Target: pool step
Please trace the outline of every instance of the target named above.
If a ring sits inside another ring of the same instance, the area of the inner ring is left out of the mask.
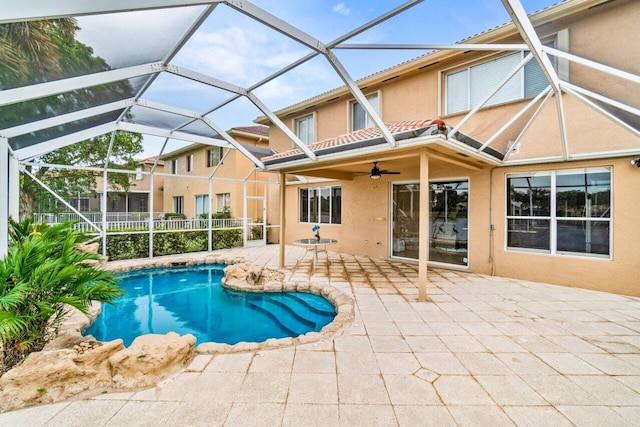
[[[284,297],[294,300],[309,309],[313,313],[322,315],[328,317],[334,317],[336,313],[335,314],[335,310],[329,310],[321,308],[315,306],[311,303],[293,293],[284,294]]]
[[[298,331],[296,336],[307,332],[320,330],[335,314],[331,312],[330,316],[317,314],[311,317],[321,316],[314,321],[308,318],[311,311],[307,305],[301,303],[300,299],[289,300],[290,304],[280,299],[282,296],[277,297],[263,294],[264,295],[251,295],[247,296],[247,302],[251,301],[253,307],[258,306],[264,310],[268,310],[271,314],[277,318],[280,323],[285,325],[290,330]]]
[[[299,322],[309,327],[314,328],[318,325],[316,323],[310,320],[299,314],[290,306],[283,302],[279,300],[268,296],[264,296],[263,298],[273,304],[279,307],[287,312],[292,316]]]
[[[273,313],[268,309],[263,306],[258,300],[252,300],[247,297],[247,303],[255,309],[263,313],[274,321],[275,324],[286,334],[293,337],[300,335],[301,334],[291,329],[287,326],[282,323],[278,316]]]

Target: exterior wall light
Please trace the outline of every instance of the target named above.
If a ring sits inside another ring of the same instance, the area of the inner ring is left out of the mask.
[[[633,159],[630,161],[631,165],[635,165],[638,168],[640,168],[640,159]]]

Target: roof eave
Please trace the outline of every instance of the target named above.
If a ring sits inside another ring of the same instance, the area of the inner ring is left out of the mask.
[[[357,81],[359,87],[371,86],[396,75],[427,66],[452,58],[462,53],[460,51],[446,50],[437,50],[365,78]],[[560,3],[537,12],[529,16],[534,27],[543,25],[606,2],[611,0],[573,0]],[[274,113],[280,117],[294,114],[300,111],[351,93],[345,85],[277,111]],[[481,44],[495,43],[518,35],[518,31],[513,21],[502,25],[456,43]],[[267,126],[270,122],[266,116],[259,116],[253,122]]]
[[[393,152],[384,142],[376,144],[339,151],[327,153],[323,155],[318,156],[317,160],[313,161],[302,154],[293,156],[283,159],[278,159],[265,165],[265,170],[274,172],[278,171],[290,173],[294,173],[310,165],[316,166],[337,160],[345,160],[369,154],[374,154],[381,153],[388,154]],[[423,134],[419,136],[398,141],[397,149],[423,147],[435,144],[440,145],[446,148],[453,149],[474,159],[496,166],[501,164],[502,161],[484,152],[479,152],[472,147],[462,142],[442,134]]]

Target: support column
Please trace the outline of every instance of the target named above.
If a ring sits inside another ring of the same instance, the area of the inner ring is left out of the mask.
[[[5,230],[0,233],[0,258],[4,258],[8,251],[8,229],[9,207],[9,173],[8,169],[9,163],[9,149],[8,140],[5,138],[0,138],[0,230]]]
[[[208,252],[211,252],[213,247],[212,243],[213,239],[212,224],[212,211],[213,211],[212,207],[213,203],[212,199],[213,193],[213,176],[211,175],[208,181],[208,203],[207,222],[207,226],[208,234],[207,232],[208,248]]]
[[[285,204],[286,190],[286,173],[280,173],[279,177],[280,183],[280,215],[279,246],[279,266],[283,269],[285,266],[285,233],[286,219],[285,210],[286,202]]]
[[[8,204],[9,208],[8,215],[16,221],[20,220],[19,206],[20,182],[20,168],[18,159],[11,154],[9,154],[8,163],[9,161],[9,177],[8,198],[9,196]]]
[[[418,301],[427,301],[427,267],[428,251],[429,235],[428,231],[429,213],[429,158],[424,150],[420,155],[420,193],[419,198],[420,202],[419,213],[419,254]]]
[[[248,234],[249,230],[247,217],[248,215],[247,196],[248,198],[247,191],[247,177],[244,178],[243,185],[243,221],[244,219],[243,228],[243,247],[247,248]]]
[[[153,216],[154,212],[154,171],[152,167],[149,177],[149,187],[148,210],[149,214],[148,223],[149,234],[148,235],[148,243],[149,249],[148,254],[149,258],[153,258],[153,242],[154,224],[154,220]]]

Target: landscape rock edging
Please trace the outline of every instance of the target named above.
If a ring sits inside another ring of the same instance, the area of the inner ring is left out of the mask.
[[[49,342],[42,351],[33,353],[22,363],[0,377],[0,412],[16,409],[31,405],[57,402],[82,394],[141,389],[153,386],[165,379],[185,369],[195,352],[203,354],[230,353],[277,348],[311,343],[331,338],[345,330],[354,320],[354,304],[352,299],[331,286],[306,283],[284,282],[284,273],[248,264],[243,258],[199,253],[139,260],[118,261],[106,264],[104,268],[115,273],[121,273],[140,269],[185,266],[201,264],[227,264],[222,284],[227,288],[248,292],[303,292],[321,295],[334,305],[337,314],[335,318],[319,332],[312,332],[292,338],[269,339],[261,343],[242,342],[234,345],[214,343],[204,343],[194,348],[196,338],[190,334],[182,336],[172,332],[165,335],[150,334],[137,337],[129,347],[125,348],[121,339],[103,343],[97,341],[90,336],[85,337],[81,335],[100,313],[100,303],[94,303],[86,314],[72,308],[58,329],[56,338]]]

